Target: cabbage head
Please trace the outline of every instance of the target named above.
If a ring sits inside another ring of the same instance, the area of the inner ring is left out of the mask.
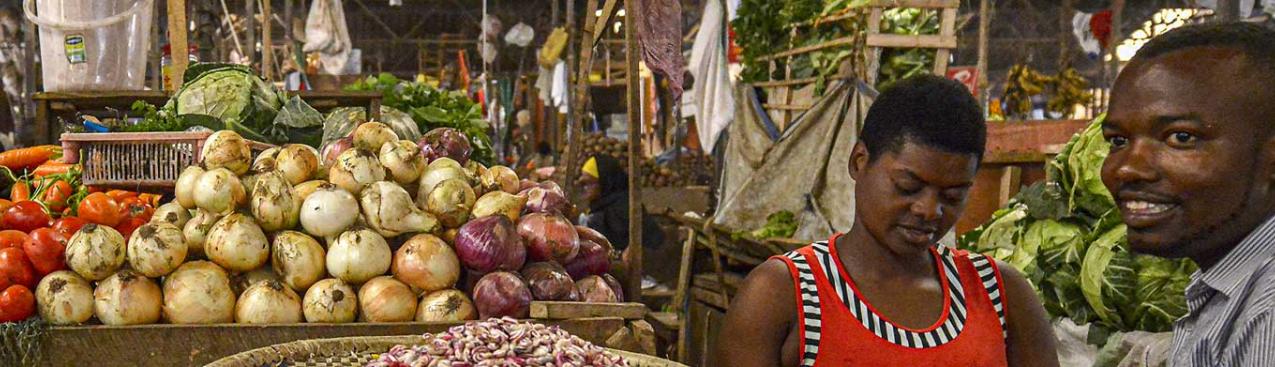
[[[1093,217],[1099,217],[1115,208],[1114,199],[1101,180],[1101,168],[1110,148],[1102,134],[1101,125],[1106,116],[1101,116],[1096,119],[1084,130],[1071,139],[1057,157],[1046,166],[1048,180],[1059,184],[1067,196],[1068,206],[1072,212],[1082,211]]]
[[[1104,233],[1090,244],[1081,263],[1080,274],[1080,285],[1084,297],[1100,320],[1105,324],[1118,329],[1123,329],[1125,322],[1120,308],[1132,306],[1137,282],[1137,274],[1134,256],[1125,246],[1127,227],[1122,224]]]
[[[172,97],[165,108],[174,110],[178,116],[189,115],[200,115],[215,118],[226,128],[237,132],[249,139],[261,141],[275,141],[262,133],[270,128],[284,100],[277,90],[244,66],[223,64],[201,64],[199,68],[192,67],[189,71],[185,83]]]
[[[1141,255],[1135,258],[1138,268],[1138,272],[1134,307],[1128,318],[1133,329],[1154,332],[1170,331],[1174,321],[1187,313],[1187,307],[1184,295],[1191,276],[1198,269],[1192,261],[1185,259],[1168,259],[1151,256]]]

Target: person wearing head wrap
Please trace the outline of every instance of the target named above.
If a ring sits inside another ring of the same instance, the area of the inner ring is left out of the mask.
[[[584,190],[584,196],[588,204],[588,209],[581,223],[601,233],[612,243],[616,250],[624,251],[629,243],[629,195],[628,176],[617,159],[604,155],[599,155],[588,159],[582,168],[580,183]],[[664,234],[649,216],[644,213],[642,219],[642,242],[645,248],[657,248],[664,243]]]

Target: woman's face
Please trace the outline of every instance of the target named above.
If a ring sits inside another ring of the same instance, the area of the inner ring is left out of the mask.
[[[585,201],[591,203],[600,198],[600,184],[598,179],[587,174],[582,174],[577,182],[582,188],[582,194]]]

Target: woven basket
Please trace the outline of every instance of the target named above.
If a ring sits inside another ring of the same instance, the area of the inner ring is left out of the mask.
[[[61,138],[65,161],[69,163],[80,163],[83,167],[83,181],[85,185],[129,189],[149,188],[168,189],[174,187],[178,177],[185,168],[197,163],[205,140],[213,132],[146,132],[142,133],[65,133]],[[254,154],[273,146],[265,143],[249,141]]]
[[[254,367],[277,366],[300,367],[361,367],[396,345],[422,345],[426,340],[416,335],[405,336],[353,337],[303,340],[254,349],[217,360],[205,367]],[[654,357],[607,348],[609,351],[625,358],[631,367],[687,367],[682,364]]]

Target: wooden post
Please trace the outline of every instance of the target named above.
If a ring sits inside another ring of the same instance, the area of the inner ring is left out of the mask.
[[[578,175],[580,162],[576,158],[580,149],[579,122],[575,108],[570,97],[575,92],[573,88],[567,88],[567,112],[565,116],[565,124],[560,124],[562,128],[559,134],[559,139],[566,139],[566,148],[562,153],[563,157],[558,161],[562,163],[563,172],[559,175],[561,182],[566,187],[566,195],[569,200],[575,200],[579,192],[575,180]],[[575,52],[576,45],[575,40],[579,37],[575,17],[575,0],[566,0],[565,19],[565,26],[568,36],[566,52],[565,72],[568,76],[568,83],[572,83],[570,79],[576,67],[575,63],[577,59]]]
[[[1061,9],[1058,18],[1059,27],[1058,42],[1059,57],[1058,64],[1060,73],[1066,68],[1070,66],[1071,55],[1070,40],[1073,36],[1072,27],[1070,22],[1072,14],[1074,13],[1073,0],[1062,0]]]
[[[262,0],[262,15],[263,19],[261,27],[262,31],[262,74],[264,79],[268,82],[273,82],[274,72],[273,62],[274,57],[273,53],[272,20],[272,8],[270,0]]]
[[[1120,66],[1120,61],[1116,52],[1117,46],[1123,39],[1121,28],[1122,18],[1122,14],[1125,6],[1126,0],[1114,0],[1112,7],[1111,30],[1108,40],[1108,46],[1107,53],[1111,58],[1106,69],[1106,76],[1112,85],[1119,72]]]
[[[186,0],[167,0],[168,20],[168,26],[171,64],[170,68],[171,72],[169,89],[175,91],[182,85],[184,73],[187,67],[188,61]]]
[[[992,14],[990,6],[990,0],[980,0],[979,11],[979,21],[977,55],[977,86],[979,93],[979,99],[986,109],[989,100],[988,71],[988,45],[989,31]]]
[[[255,18],[255,10],[256,0],[247,0],[245,3],[245,28],[246,48],[244,56],[248,63],[250,68],[255,58],[256,43]]]
[[[696,233],[694,229],[688,226],[684,226],[688,237],[683,246],[678,278],[673,299],[673,306],[679,322],[676,357],[678,362],[687,362],[690,342],[689,322],[690,310],[687,299],[687,295],[690,284],[690,273],[692,269],[694,250],[696,246]]]
[[[626,83],[628,134],[629,200],[629,227],[628,286],[626,292],[632,302],[641,302],[642,262],[643,255],[642,226],[643,207],[641,197],[639,156],[641,152],[639,148],[640,143],[642,102],[640,98],[641,77],[639,73],[638,63],[641,53],[636,37],[634,20],[644,15],[635,0],[625,0],[625,7],[628,11],[624,24],[626,49]],[[596,2],[590,0],[591,5]]]

